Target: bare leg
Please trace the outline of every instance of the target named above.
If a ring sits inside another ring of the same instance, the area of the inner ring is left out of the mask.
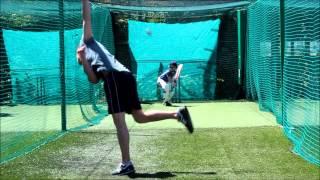
[[[122,162],[126,162],[130,160],[129,145],[129,134],[127,126],[125,120],[125,114],[123,111],[122,113],[118,113],[112,114],[113,120],[117,130],[117,134],[119,145],[121,150],[122,158]]]
[[[169,119],[178,119],[177,111],[158,111],[154,110],[152,111],[144,112],[141,110],[133,110],[132,112],[132,116],[133,116],[136,122],[141,123],[145,123],[162,120]]]

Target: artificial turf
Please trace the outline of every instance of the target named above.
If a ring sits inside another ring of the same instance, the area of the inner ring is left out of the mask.
[[[291,152],[291,144],[283,134],[279,127],[273,127],[219,128],[198,128],[193,135],[188,134],[184,128],[158,129],[131,129],[131,155],[137,172],[130,176],[115,177],[110,174],[120,160],[120,153],[114,130],[88,130],[77,132],[71,132],[55,141],[47,144],[27,155],[20,157],[1,165],[1,172],[0,179],[120,179],[135,178],[142,179],[161,179],[165,178],[180,179],[284,179],[319,180],[320,168],[309,163]]]

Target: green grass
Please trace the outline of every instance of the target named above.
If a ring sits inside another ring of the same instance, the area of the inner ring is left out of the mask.
[[[36,147],[58,137],[63,134],[59,131],[52,131],[34,132],[30,131],[32,132],[1,132],[0,142],[1,148],[1,162],[5,161],[10,160],[10,159],[25,153],[31,151]]]
[[[1,174],[0,179],[83,179],[111,179],[144,178],[151,179],[155,178],[190,179],[297,179],[306,180],[319,179],[320,169],[290,152],[291,144],[283,134],[282,130],[277,127],[245,127],[241,128],[209,128],[197,129],[193,135],[189,135],[183,128],[159,129],[134,129],[130,130],[131,138],[131,147],[132,159],[138,172],[132,176],[116,177],[110,176],[110,173],[120,160],[120,154],[116,137],[114,130],[90,130],[79,132],[73,132],[36,150],[31,153],[1,165]]]

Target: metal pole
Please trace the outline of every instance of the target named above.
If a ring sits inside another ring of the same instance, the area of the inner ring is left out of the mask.
[[[180,83],[181,79],[179,75],[179,77],[178,80],[179,78],[178,85],[179,85],[178,88],[178,96],[179,94],[178,98],[178,102],[181,103],[181,81]]]
[[[40,92],[39,87],[40,89],[40,82],[39,84],[40,78],[41,77],[38,77],[36,78],[37,82],[37,103],[39,106],[40,102]]]
[[[42,82],[42,78],[41,76],[39,80],[40,86],[40,104],[43,105],[43,89]]]
[[[238,85],[241,85],[241,81],[242,75],[241,77],[242,71],[242,52],[243,48],[242,43],[242,20],[241,11],[239,10],[237,10],[237,23],[238,21],[237,25],[238,41]]]
[[[59,0],[59,11],[60,25],[59,36],[60,58],[59,62],[60,66],[60,78],[61,96],[61,119],[62,131],[66,131],[66,96],[65,77],[65,61],[64,42],[64,0]]]
[[[284,116],[284,96],[284,63],[285,45],[285,4],[284,0],[280,0],[280,52],[281,68],[280,66],[281,72],[281,92],[281,107],[282,109],[281,114],[282,116],[281,123],[283,126]]]

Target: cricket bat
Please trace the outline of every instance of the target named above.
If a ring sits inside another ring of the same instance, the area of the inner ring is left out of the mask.
[[[176,80],[178,80],[179,77],[182,69],[183,68],[183,64],[179,64],[176,71],[174,78]]]

